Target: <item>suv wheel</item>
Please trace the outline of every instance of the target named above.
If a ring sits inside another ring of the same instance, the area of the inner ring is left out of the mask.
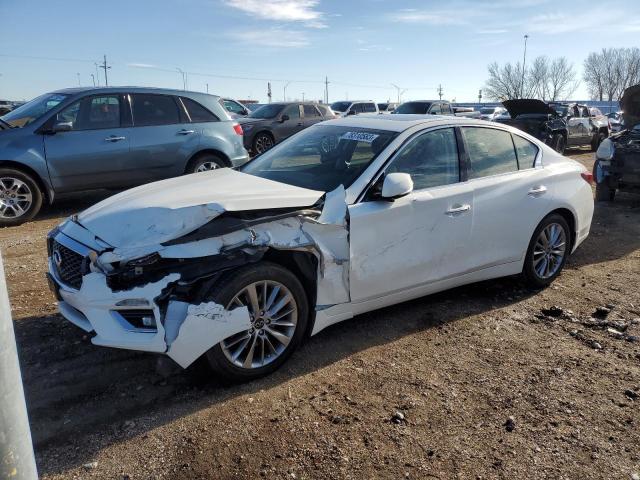
[[[187,169],[186,173],[196,173],[213,170],[220,168],[225,168],[226,166],[225,162],[218,155],[212,154],[204,154],[197,157],[191,161]]]
[[[39,211],[42,205],[43,196],[38,185],[31,176],[19,170],[4,168],[0,168],[0,226],[12,226],[19,225],[33,218]]]
[[[273,138],[270,134],[266,133],[259,133],[255,138],[253,142],[253,153],[256,155],[263,153],[273,147],[275,143]]]
[[[607,136],[605,132],[598,132],[594,137],[591,144],[591,151],[593,152],[597,151],[598,148],[602,142]]]
[[[205,297],[230,309],[247,306],[251,317],[252,327],[248,330],[240,332],[226,339],[206,352],[205,357],[211,369],[228,381],[238,382],[251,380],[273,372],[283,364],[301,342],[307,329],[309,307],[304,288],[293,273],[279,265],[269,262],[249,265],[234,271],[212,288]]]
[[[553,147],[558,153],[563,154],[564,154],[566,147],[566,141],[565,137],[561,134],[555,134],[554,136],[553,143]]]
[[[535,288],[542,288],[547,286],[559,275],[563,268],[570,251],[571,241],[571,232],[566,220],[560,214],[551,214],[542,220],[534,232],[528,248],[523,269],[524,276],[528,284]]]

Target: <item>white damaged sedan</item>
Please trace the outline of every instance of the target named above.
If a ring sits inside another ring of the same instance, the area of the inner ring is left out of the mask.
[[[166,354],[184,368],[200,358],[219,374],[233,380],[246,380],[271,372],[280,366],[307,335],[312,335],[334,323],[368,311],[475,281],[517,274],[539,289],[558,277],[569,254],[588,236],[593,212],[591,176],[579,163],[561,156],[531,136],[507,126],[454,117],[395,115],[345,118],[316,124],[283,142],[238,170],[220,169],[152,183],[117,194],[60,224],[48,237],[49,279],[63,316],[93,335],[93,344]]]

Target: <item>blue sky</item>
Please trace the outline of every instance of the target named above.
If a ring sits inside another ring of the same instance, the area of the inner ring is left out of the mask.
[[[406,90],[401,99],[436,98],[438,84],[442,84],[445,98],[473,102],[485,82],[488,63],[522,60],[524,33],[529,35],[527,59],[540,55],[567,56],[581,76],[582,62],[589,52],[606,47],[640,47],[640,0],[559,1],[547,0],[450,0],[446,1],[410,0],[182,0],[178,1],[114,0],[107,2],[33,0],[0,0],[0,23],[3,27],[0,48],[0,98],[28,99],[46,91],[78,85],[91,85],[96,63],[106,53],[112,68],[109,72],[109,84],[182,88],[182,78],[176,69],[187,71],[190,90],[209,91],[220,95],[266,101],[266,82],[271,79],[274,100],[282,100],[285,83],[287,98],[322,99],[325,75],[329,76],[330,101],[359,98],[379,100],[396,99],[395,84]],[[581,84],[574,97],[586,98],[586,91]]]

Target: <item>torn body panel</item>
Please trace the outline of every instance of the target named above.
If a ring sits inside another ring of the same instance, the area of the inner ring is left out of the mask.
[[[321,210],[296,210],[275,215],[239,215],[230,220],[245,227],[206,239],[203,231],[190,229],[183,237],[164,242],[142,245],[138,242],[128,242],[124,245],[101,250],[91,261],[91,272],[83,276],[81,288],[75,291],[61,286],[61,312],[71,321],[82,328],[96,331],[93,344],[165,353],[185,368],[209,349],[230,336],[251,328],[251,319],[246,308],[227,310],[222,306],[207,300],[203,293],[223,272],[244,264],[258,262],[269,250],[309,252],[317,259],[315,273],[315,307],[323,312],[330,306],[349,302],[349,250],[348,213],[343,186],[325,195]],[[166,239],[165,232],[156,229],[152,238]],[[198,228],[215,230],[215,220]],[[146,311],[151,318],[137,318],[136,311]],[[70,229],[88,231],[83,227],[77,226]],[[222,214],[214,209],[216,217]],[[134,325],[127,321],[128,314]]]

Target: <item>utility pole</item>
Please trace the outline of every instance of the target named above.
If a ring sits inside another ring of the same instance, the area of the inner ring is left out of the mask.
[[[81,85],[80,74],[79,72],[77,74],[78,84],[79,88]]]
[[[329,104],[329,100],[328,95],[329,97],[328,89],[329,81],[327,75],[325,78],[325,103],[328,104]]]
[[[96,81],[95,76],[92,72],[90,75],[91,75],[93,86],[96,87]]]
[[[305,92],[302,92],[302,102],[306,101],[305,100]]]
[[[181,69],[177,67],[176,66],[176,71],[181,74],[183,85],[183,90],[186,90],[186,79],[185,72]]]
[[[272,99],[272,95],[271,82],[268,82],[267,87],[267,91],[268,103],[271,103]]]
[[[526,59],[527,41],[529,37],[527,33],[524,36],[524,45],[523,64],[522,75],[520,93],[520,97],[522,98],[524,94],[524,83],[526,67]]]
[[[482,102],[482,89],[479,90],[478,98],[479,102],[477,103],[481,104]]]
[[[99,73],[99,64],[96,62],[94,62],[96,73],[97,86],[100,86]]]
[[[209,91],[209,86],[207,82],[206,84],[206,92],[208,95]]]
[[[438,88],[437,92],[438,90],[439,99],[442,100],[443,92],[442,86],[440,83]]]
[[[103,63],[101,67],[104,71],[105,81],[105,86],[108,86],[108,79],[107,70],[112,68],[110,67],[112,66],[108,66],[107,62],[107,58],[105,54],[103,57]]]
[[[289,85],[290,85],[291,81],[289,81],[284,85],[283,92],[283,101],[287,102],[286,101],[286,90]]]
[[[397,103],[400,104],[401,102],[401,95],[407,91],[407,89],[400,89],[402,88],[397,85],[392,83],[390,84],[396,89],[397,93]]]

